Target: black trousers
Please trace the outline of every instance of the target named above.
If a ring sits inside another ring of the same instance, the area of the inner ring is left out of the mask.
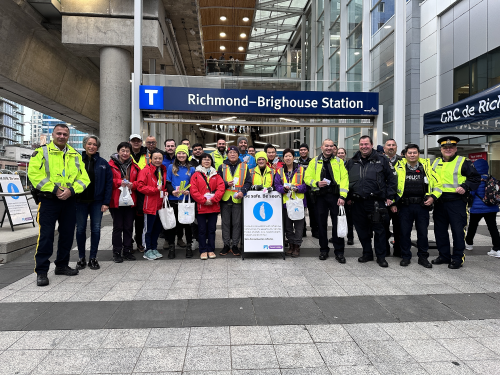
[[[71,245],[72,247],[76,224],[76,198],[73,196],[64,201],[56,198],[50,199],[40,197],[40,202],[38,206],[37,221],[39,225],[39,233],[35,256],[35,272],[38,274],[45,274],[49,271],[50,259],[53,253],[54,234],[56,222],[59,224],[58,231],[59,235],[58,242],[56,259],[54,262],[57,268],[69,265]]]
[[[466,203],[462,199],[450,201],[443,201],[439,200],[435,205],[433,217],[434,223],[434,229],[437,248],[441,257],[448,261],[455,261],[463,264],[465,258],[464,254],[465,244],[465,229],[467,225],[467,216]],[[449,228],[451,228],[453,243],[453,254],[451,254],[449,235]]]
[[[144,246],[146,245],[142,243],[142,237],[144,229],[144,214],[142,210],[137,208],[134,216],[135,226],[135,241],[138,247],[140,246]]]
[[[429,255],[428,250],[429,246],[428,241],[429,210],[423,207],[419,204],[411,204],[407,205],[402,205],[398,207],[400,220],[401,220],[400,230],[401,258],[410,260],[412,256],[411,249],[411,233],[414,221],[417,233],[417,249],[418,247],[417,256],[420,258],[428,258]]]
[[[372,240],[372,233],[374,233],[374,240],[375,254],[379,260],[385,259],[386,253],[386,246],[385,223],[388,219],[387,215],[378,223],[373,223],[370,217],[373,213],[375,200],[360,200],[358,201],[353,201],[351,206],[354,226],[363,249],[363,256],[369,257],[373,257]],[[378,201],[380,208],[386,207],[384,201]]]
[[[132,245],[133,223],[135,216],[135,207],[119,207],[117,208],[110,208],[110,211],[113,221],[112,241],[113,253],[121,255],[123,249],[123,253],[131,253],[133,248]]]
[[[471,213],[468,227],[468,231],[465,240],[468,245],[473,245],[473,240],[477,230],[478,225],[483,217],[487,225],[488,230],[492,239],[493,248],[492,249],[496,251],[500,250],[500,236],[497,225],[496,220],[497,212],[492,212],[490,213]]]
[[[401,255],[400,234],[401,229],[400,224],[401,220],[399,216],[399,212],[393,213],[389,208],[388,210],[389,220],[386,220],[386,224],[385,228],[386,234],[386,247],[387,255],[390,255],[390,245],[389,241],[391,232],[390,231],[390,222],[392,219],[393,228],[394,247],[393,245],[394,255]]]
[[[354,229],[352,213],[352,206],[346,204],[345,207],[346,216],[348,228],[348,232],[347,236],[348,240],[353,240],[354,238]]]
[[[314,234],[318,233],[318,228],[317,207],[317,203],[313,203],[311,197],[310,192],[306,192],[306,197],[307,209],[309,213],[309,220],[311,231]],[[306,226],[304,222],[304,231],[306,230]]]
[[[337,203],[340,195],[325,194],[327,195],[316,196],[316,203],[318,223],[319,233],[320,252],[329,252],[327,227],[328,223],[328,216],[330,215],[332,222],[332,235],[335,255],[343,255],[345,245],[344,238],[337,237],[337,221],[339,210]]]

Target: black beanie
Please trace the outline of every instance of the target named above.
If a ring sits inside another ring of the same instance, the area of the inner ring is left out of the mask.
[[[307,148],[308,152],[309,151],[309,147],[306,143],[302,143],[299,148],[299,149],[304,147]]]

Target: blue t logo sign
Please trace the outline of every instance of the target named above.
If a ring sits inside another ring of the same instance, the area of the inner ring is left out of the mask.
[[[161,86],[140,86],[140,90],[139,103],[140,109],[147,110],[153,109],[157,109],[162,110],[164,107],[164,88]]]

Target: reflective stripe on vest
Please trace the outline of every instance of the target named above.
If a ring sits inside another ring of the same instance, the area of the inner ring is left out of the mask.
[[[50,176],[49,159],[48,148],[47,144],[42,146],[43,152],[43,156],[45,160],[44,165],[46,174],[46,178],[43,179],[36,187],[37,190],[41,190],[43,186],[49,182],[50,182]]]
[[[267,166],[266,169],[264,176],[263,177],[260,173],[256,173],[255,170],[255,169],[260,167],[257,166],[256,168],[250,170],[249,172],[251,177],[252,183],[252,185],[261,185],[265,187],[266,187],[267,177]],[[274,179],[274,171],[271,167],[270,170],[271,178],[271,182],[268,187],[271,187],[273,183]],[[255,177],[257,176],[261,177],[261,184],[255,184]]]
[[[454,189],[458,188],[466,179],[466,177],[461,175],[461,167],[466,158],[458,156],[451,162],[446,162],[442,161],[442,158],[438,158],[433,164],[433,170],[436,171],[440,166],[440,168],[437,172],[441,177],[443,184],[443,192],[455,192]],[[448,166],[453,163],[455,163],[453,168],[452,177],[451,183],[444,183],[446,182],[450,182],[449,170]],[[444,173],[445,168],[447,173]]]
[[[304,168],[301,166],[299,166],[299,169],[295,174],[292,179],[291,184],[295,186],[298,186],[303,184],[304,183],[303,179],[304,175]],[[284,173],[284,168],[279,168],[278,173],[282,180],[283,184],[289,182]],[[295,196],[295,199],[304,199],[304,193],[300,193],[295,192],[291,193]],[[289,199],[289,198],[288,194],[283,194],[283,203],[286,204],[286,203]]]
[[[247,164],[240,163],[239,172],[239,179],[238,183],[233,187],[237,187],[241,188],[243,186],[244,178],[244,173],[246,165]],[[227,164],[223,164],[223,171],[224,181],[228,182],[234,180],[232,179],[228,180],[228,176],[230,173],[229,166],[228,168]],[[227,189],[236,192],[240,190]]]

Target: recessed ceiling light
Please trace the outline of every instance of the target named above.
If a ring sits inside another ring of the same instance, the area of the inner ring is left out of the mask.
[[[220,46],[220,50],[225,50],[225,46]]]
[[[221,37],[225,37],[226,35],[226,33],[222,32],[220,34]]]
[[[248,17],[244,17],[243,20],[244,22],[248,22],[249,20],[249,18]]]
[[[238,48],[239,51],[244,51],[244,47],[241,46],[239,47]]]
[[[221,21],[225,21],[227,18],[225,16],[221,16],[220,19]]]
[[[241,33],[240,36],[241,38],[245,38],[246,36],[246,34],[245,33]]]

